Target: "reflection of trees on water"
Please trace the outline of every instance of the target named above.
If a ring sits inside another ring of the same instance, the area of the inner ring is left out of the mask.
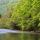
[[[34,35],[34,40],[39,40],[39,35],[37,34]]]
[[[40,40],[40,34],[31,34],[27,33],[29,34],[25,33],[20,34],[22,33],[17,34],[19,33],[15,34],[17,33],[10,33],[8,34],[1,34],[0,36],[0,40],[8,40],[6,39],[11,40]]]
[[[4,37],[5,39],[6,34],[0,34],[0,40],[4,40]]]
[[[39,40],[40,35],[38,34],[31,34],[30,37],[31,35],[31,40]]]
[[[38,34],[28,34],[26,33],[23,38],[25,39],[23,40],[40,40],[40,35]]]

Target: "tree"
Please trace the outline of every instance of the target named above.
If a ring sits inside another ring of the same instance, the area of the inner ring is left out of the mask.
[[[11,20],[12,20],[18,23],[20,29],[21,26],[22,30],[26,30],[31,28],[34,30],[35,28],[35,31],[38,27],[39,22],[40,20],[39,21],[40,15],[40,0],[21,0],[19,4],[18,3],[14,10],[12,10],[13,12],[12,13]],[[32,28],[32,27],[33,27],[34,28]]]

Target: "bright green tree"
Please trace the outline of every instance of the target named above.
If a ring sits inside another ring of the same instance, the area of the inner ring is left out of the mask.
[[[15,9],[11,11],[14,11],[12,13],[11,20],[16,23],[17,23],[17,24],[21,30],[38,30],[40,27],[40,0],[20,0],[19,4],[17,4],[15,8],[13,8]]]

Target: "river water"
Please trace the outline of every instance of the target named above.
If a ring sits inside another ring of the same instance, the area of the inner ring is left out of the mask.
[[[0,40],[40,40],[40,33],[23,32],[23,31],[19,33],[15,33],[15,32],[18,32],[16,31],[13,33],[10,32],[9,33],[0,33]],[[7,30],[8,31],[8,30]],[[19,32],[19,31],[18,31]]]

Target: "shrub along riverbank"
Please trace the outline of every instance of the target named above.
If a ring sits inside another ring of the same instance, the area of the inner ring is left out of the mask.
[[[7,17],[3,18],[0,18],[0,28],[5,28],[18,30],[29,31],[35,31],[40,30],[40,0],[20,0],[20,2],[19,3],[15,5],[15,7],[12,5],[11,5],[7,7],[11,10],[8,10],[11,12],[8,12],[6,16],[8,17],[6,18]],[[11,7],[10,8],[10,6],[11,6]]]

